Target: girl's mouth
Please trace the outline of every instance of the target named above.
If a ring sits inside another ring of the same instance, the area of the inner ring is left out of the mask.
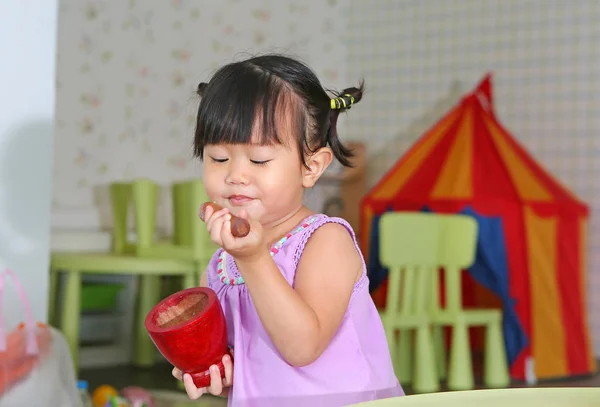
[[[254,200],[255,199],[244,195],[232,195],[228,197],[228,199],[232,206],[242,206]]]

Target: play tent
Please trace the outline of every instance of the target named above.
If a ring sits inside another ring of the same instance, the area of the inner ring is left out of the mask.
[[[468,271],[472,278],[497,296],[503,308],[505,344],[513,378],[522,379],[534,372],[538,379],[564,377],[595,372],[596,366],[588,330],[586,303],[586,249],[588,208],[550,175],[518,144],[494,114],[491,81],[489,74],[418,141],[368,193],[361,202],[361,245],[368,262],[372,290],[384,290],[387,271],[379,264],[377,236],[379,215],[387,211],[428,211],[444,213],[466,213],[478,220],[479,236],[475,263]]]

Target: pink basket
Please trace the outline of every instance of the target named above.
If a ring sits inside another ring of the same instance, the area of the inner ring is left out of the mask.
[[[46,325],[40,322],[36,323],[26,294],[16,274],[7,268],[0,276],[0,395],[4,394],[7,390],[26,377],[50,351],[52,342],[51,332]],[[25,320],[18,327],[7,334],[5,330],[2,302],[7,276],[11,278],[15,287],[25,314]]]

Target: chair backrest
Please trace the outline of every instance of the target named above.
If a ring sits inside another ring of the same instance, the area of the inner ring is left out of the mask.
[[[439,235],[439,224],[436,214],[418,212],[387,212],[380,217],[380,235],[379,252],[382,263],[393,265],[424,265],[433,266],[438,264],[437,258]]]
[[[393,307],[394,312],[409,314],[420,313],[426,307],[435,312],[440,309],[440,294],[439,267],[443,268],[445,273],[446,310],[456,311],[462,308],[461,270],[471,266],[475,261],[478,232],[478,225],[474,218],[467,215],[456,215],[418,212],[388,212],[380,217],[380,246],[379,251],[381,263],[390,270],[388,284],[387,307]]]
[[[122,254],[128,252],[130,245],[128,241],[128,216],[132,193],[131,183],[112,183],[109,187],[113,219],[112,246],[113,253]]]
[[[185,183],[174,183],[172,186],[172,198],[173,204],[172,208],[173,224],[173,240],[175,244],[185,246],[191,246],[192,242],[191,228],[192,224],[190,221],[189,211],[190,189]]]
[[[196,260],[200,262],[202,267],[206,267],[212,255],[218,248],[211,241],[205,225],[197,216],[200,205],[208,200],[202,180],[196,179],[172,184],[173,220],[173,233],[172,246],[166,247],[163,243],[160,253],[182,259]],[[159,190],[159,185],[148,179],[139,179],[132,182],[132,191],[135,213],[137,238],[136,247],[139,254],[146,254],[155,244],[155,230]]]
[[[476,221],[473,217],[467,215],[449,214],[439,214],[438,218],[440,226],[439,255],[438,253],[439,265],[444,268],[445,276],[446,310],[455,312],[462,309],[462,285],[461,280],[462,270],[471,267],[475,261],[478,235],[478,225]],[[439,305],[434,305],[433,308],[439,308]]]
[[[439,223],[435,214],[431,214],[419,212],[389,212],[382,215],[380,219],[379,244],[380,262],[389,269],[389,274],[386,312],[405,315],[426,315],[426,309],[431,292],[429,288],[433,273],[438,264]]]
[[[201,205],[209,200],[204,187],[203,181],[199,179],[195,179],[174,185],[173,190],[174,208],[178,207],[175,217],[175,228],[174,235],[179,237],[183,244],[191,247],[194,254],[194,259],[201,260],[207,262],[218,247],[211,241],[205,225],[198,217],[198,211]]]
[[[440,226],[439,261],[441,265],[461,268],[462,269],[469,268],[475,261],[478,232],[478,226],[476,221],[473,217],[466,215],[442,214],[438,216]]]
[[[132,193],[134,205],[136,238],[136,250],[139,252],[150,249],[154,244],[158,198],[159,190],[159,185],[150,179],[137,179],[132,182]]]

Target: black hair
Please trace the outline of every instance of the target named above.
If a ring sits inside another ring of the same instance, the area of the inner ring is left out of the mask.
[[[208,83],[199,83],[197,92],[201,99],[198,111],[194,143],[194,155],[202,159],[205,145],[224,143],[231,144],[248,144],[255,124],[260,126],[260,138],[258,142],[262,144],[283,144],[277,130],[276,114],[284,113],[295,118],[295,122],[291,123],[300,154],[301,162],[306,165],[305,156],[328,144],[342,165],[351,167],[352,151],[345,147],[338,138],[336,126],[339,113],[351,108],[350,99],[354,105],[361,100],[364,88],[364,82],[360,82],[359,87],[346,88],[341,92],[330,91],[331,95],[324,89],[314,72],[305,64],[295,59],[283,55],[269,54],[225,65],[216,72]],[[332,109],[331,102],[332,97],[343,97],[344,101],[338,100],[336,108]]]

